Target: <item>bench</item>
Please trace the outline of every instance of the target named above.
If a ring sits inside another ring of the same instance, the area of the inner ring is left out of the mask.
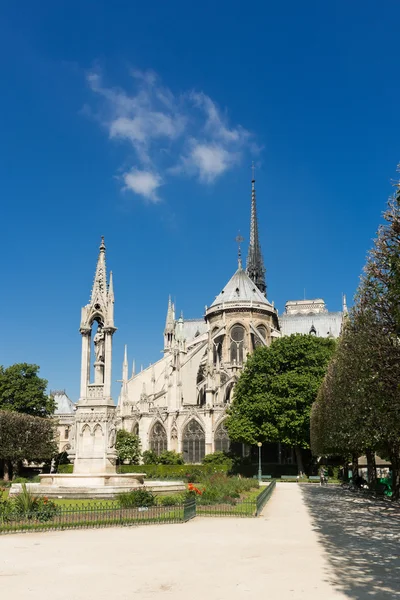
[[[261,478],[262,481],[269,480],[273,479],[272,478],[272,475],[262,475]],[[254,480],[255,479],[258,479],[258,475],[253,475]]]
[[[320,476],[318,475],[311,475],[313,476],[309,476],[308,478],[310,482],[320,482]]]
[[[281,480],[294,481],[298,481],[299,477],[298,475],[281,475]]]

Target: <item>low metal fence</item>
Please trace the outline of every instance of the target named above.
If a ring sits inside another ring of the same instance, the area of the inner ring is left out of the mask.
[[[121,507],[115,502],[102,502],[65,505],[58,505],[51,502],[40,510],[15,512],[6,510],[6,504],[0,501],[0,534],[36,531],[63,530],[81,528],[92,528],[116,526],[127,526],[168,523],[184,523],[198,516],[237,517],[255,517],[259,515],[273,492],[276,483],[274,479],[254,499],[247,499],[211,504],[203,503],[201,497],[196,498],[193,494],[182,503],[172,506],[166,506],[158,505],[145,507],[127,508]]]
[[[123,508],[111,503],[104,503],[58,506],[52,512],[28,511],[18,514],[0,514],[0,534],[15,532],[83,528],[92,528],[114,526],[125,526],[164,523],[181,523],[190,519],[193,511],[192,506],[193,501],[189,500],[184,503],[173,506],[155,506],[131,508]]]

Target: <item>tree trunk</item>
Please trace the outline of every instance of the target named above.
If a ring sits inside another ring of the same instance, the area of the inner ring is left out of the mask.
[[[358,477],[359,473],[358,456],[359,455],[353,455],[352,460],[352,476],[353,482],[355,477]]]
[[[392,488],[393,492],[392,496],[392,500],[399,500],[400,494],[400,458],[399,454],[392,454],[390,458],[392,466]]]
[[[367,467],[367,476],[369,487],[375,487],[376,481],[376,469],[375,452],[370,449],[366,449]]]
[[[300,473],[304,474],[304,469],[302,455],[300,446],[295,446],[296,461],[297,463],[298,471],[299,475]]]

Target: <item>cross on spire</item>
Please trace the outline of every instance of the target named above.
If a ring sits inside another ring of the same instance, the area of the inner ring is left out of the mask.
[[[238,268],[241,269],[242,269],[242,261],[241,248],[241,244],[244,240],[244,239],[240,234],[240,232],[239,232],[235,239],[238,245]]]

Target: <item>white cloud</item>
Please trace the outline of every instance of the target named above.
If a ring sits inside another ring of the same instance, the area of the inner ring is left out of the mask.
[[[110,139],[125,142],[133,148],[135,157],[132,167],[124,172],[122,178],[125,183],[125,188],[153,202],[158,201],[157,190],[166,178],[181,175],[196,177],[199,182],[208,184],[240,162],[243,152],[253,152],[255,144],[249,131],[238,125],[230,125],[226,114],[222,113],[214,101],[204,93],[191,91],[175,95],[167,88],[161,85],[156,74],[151,71],[143,72],[134,69],[131,73],[133,85],[131,93],[120,88],[104,86],[100,72],[90,72],[87,77],[88,85],[100,100],[97,110],[98,118],[107,131]]]
[[[233,152],[230,152],[221,146],[216,144],[210,144],[194,142],[190,153],[182,159],[186,172],[192,172],[197,173],[201,182],[211,183],[219,176],[232,167],[232,165],[240,159],[239,155]]]
[[[148,200],[153,203],[159,202],[159,199],[156,193],[157,189],[162,185],[162,180],[158,174],[149,171],[139,170],[134,168],[131,170],[123,174],[123,180],[125,184],[124,188],[144,197]]]

